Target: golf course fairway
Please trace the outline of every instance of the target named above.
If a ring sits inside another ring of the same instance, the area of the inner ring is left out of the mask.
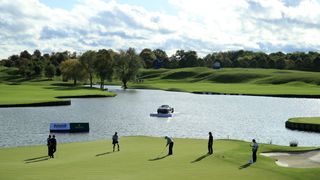
[[[158,179],[216,179],[223,180],[227,179],[248,180],[278,179],[284,180],[295,179],[308,180],[319,179],[320,175],[320,168],[286,168],[277,166],[274,159],[258,155],[257,163],[250,166],[245,166],[251,157],[251,149],[248,142],[229,140],[214,140],[214,154],[207,157],[207,140],[193,139],[174,139],[175,142],[172,156],[166,156],[167,149],[161,154],[166,142],[163,138],[137,136],[139,137],[124,137],[120,138],[120,152],[112,152],[111,140],[104,140],[89,142],[58,144],[56,153],[54,159],[47,159],[47,148],[45,145],[39,146],[8,148],[0,148],[0,179],[8,180],[21,179],[25,180],[46,179],[115,179],[119,180],[124,179],[137,179],[141,180]],[[258,153],[264,152],[296,150],[311,149],[309,148],[294,148],[271,145],[261,144]],[[59,143],[59,134],[57,138]]]

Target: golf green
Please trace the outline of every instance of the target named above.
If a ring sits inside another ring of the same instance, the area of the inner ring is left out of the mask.
[[[164,138],[144,137],[124,137],[120,139],[120,152],[112,152],[111,140],[104,140],[89,142],[58,144],[57,151],[54,159],[48,159],[46,145],[40,146],[9,148],[4,148],[0,149],[0,179],[33,179],[110,179],[162,179],[218,179],[223,180],[228,179],[263,180],[261,179],[276,180],[296,179],[307,180],[318,179],[320,175],[320,168],[308,169],[287,168],[279,167],[274,163],[274,159],[264,157],[259,155],[257,163],[250,166],[246,165],[251,156],[251,149],[248,142],[229,140],[218,140],[214,141],[214,155],[207,156],[207,140],[193,139],[176,139],[172,156],[166,156],[166,151],[160,154],[164,147],[166,142]],[[273,151],[300,150],[311,148],[294,148],[271,145],[260,144],[259,152]]]

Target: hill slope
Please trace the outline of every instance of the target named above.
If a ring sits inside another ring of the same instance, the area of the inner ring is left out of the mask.
[[[261,69],[226,68],[219,70],[215,70],[207,68],[195,67],[197,68],[185,68],[169,70],[170,69],[148,70],[142,70],[140,79],[144,81],[138,84],[134,84],[130,87],[137,88],[144,88],[159,89],[179,91],[196,92],[228,93],[241,94],[264,95],[320,95],[320,72],[293,71],[289,70]]]

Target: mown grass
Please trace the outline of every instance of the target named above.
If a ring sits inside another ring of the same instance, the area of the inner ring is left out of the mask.
[[[64,101],[63,99],[59,99],[56,97],[61,97],[94,96],[114,96],[115,94],[113,93],[102,91],[98,89],[89,88],[81,86],[73,86],[69,83],[62,83],[58,80],[50,80],[42,78],[30,79],[26,79],[16,74],[16,69],[12,68],[8,68],[0,67],[0,105],[30,104],[34,103],[55,102],[60,101]]]
[[[143,83],[134,84],[130,84],[132,88],[140,88],[161,89],[166,90],[175,89],[180,91],[193,92],[197,91],[206,92],[222,93],[241,94],[266,95],[320,95],[320,72],[314,72],[296,71],[288,70],[262,69],[224,68],[226,69],[215,70],[202,67],[198,67],[194,68],[185,68],[169,70],[168,69],[152,70],[141,70],[141,74],[140,78],[143,79]]]
[[[131,179],[137,179],[141,180],[148,179],[160,180],[167,179],[191,179],[212,179],[227,180],[231,179],[246,180],[271,180],[289,180],[293,179],[298,180],[315,180],[319,178],[320,174],[320,168],[307,169],[285,168],[277,166],[274,162],[276,160],[258,155],[258,162],[250,166],[246,165],[251,156],[251,149],[248,142],[228,140],[216,140],[214,143],[214,154],[209,156],[206,153],[207,140],[192,139],[175,139],[174,152],[172,156],[165,156],[166,152],[159,154],[165,145],[165,141],[163,138],[141,137],[125,137],[120,140],[121,152],[112,152],[110,140],[104,141],[84,142],[78,143],[58,144],[57,152],[54,159],[48,159],[45,157],[47,150],[46,146],[41,146],[10,148],[0,149],[0,179],[8,179],[13,180],[18,179],[31,180],[42,179],[114,179],[120,180]],[[299,150],[299,148],[293,148],[261,144],[259,152],[265,151],[284,150]]]
[[[320,117],[300,117],[296,118],[291,118],[287,121],[291,122],[296,123],[313,124],[320,124]]]

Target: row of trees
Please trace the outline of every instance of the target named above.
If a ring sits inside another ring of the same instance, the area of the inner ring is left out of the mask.
[[[268,54],[261,52],[243,51],[245,50],[222,52],[216,52],[209,54],[202,58],[198,56],[196,51],[191,51],[177,50],[176,53],[168,57],[165,51],[158,49],[152,50],[145,47],[138,55],[132,47],[127,50],[118,52],[111,50],[102,49],[96,52],[90,50],[80,55],[66,51],[42,55],[40,51],[36,50],[31,54],[26,50],[21,52],[20,55],[13,55],[6,59],[0,61],[0,64],[8,67],[17,67],[20,74],[26,77],[31,77],[44,75],[49,78],[62,75],[64,80],[73,79],[75,85],[78,80],[89,79],[91,87],[94,76],[98,77],[102,88],[106,80],[111,80],[114,75],[118,77],[122,82],[126,89],[127,82],[135,78],[140,67],[149,68],[173,68],[196,67],[200,66],[205,67],[211,67],[215,61],[220,61],[223,67],[261,68],[290,69],[312,71],[320,71],[320,54],[317,52],[306,52],[284,53],[280,52]]]
[[[141,51],[139,55],[142,61],[141,63],[144,68],[172,68],[195,67],[201,66],[204,67],[211,67],[215,61],[220,61],[223,67],[261,68],[290,69],[312,71],[320,71],[320,54],[317,52],[302,52],[286,53],[279,52],[268,54],[261,52],[246,51],[242,50],[237,51],[217,52],[209,54],[202,58],[198,56],[197,51],[191,51],[177,50],[176,53],[168,57],[165,51],[158,49],[153,50],[146,48]],[[10,67],[19,67],[21,70],[21,74],[29,76],[42,74],[40,73],[46,69],[50,72],[54,69],[55,75],[59,75],[61,74],[59,66],[62,62],[68,59],[75,59],[80,57],[75,53],[71,53],[67,51],[41,55],[41,51],[37,50],[32,54],[27,51],[23,51],[18,55],[11,55],[8,59],[0,61],[1,64]],[[113,50],[108,50],[113,54],[117,54]]]
[[[130,48],[125,51],[115,52],[111,50],[102,49],[96,52],[91,50],[87,51],[80,56],[75,53],[67,52],[69,51],[41,55],[40,50],[35,50],[33,54],[31,54],[26,50],[21,52],[20,55],[12,55],[6,60],[0,61],[0,64],[8,67],[18,67],[18,73],[27,78],[31,78],[44,75],[51,80],[55,76],[62,76],[63,80],[66,81],[72,79],[75,86],[78,81],[90,79],[90,86],[92,88],[94,76],[100,79],[100,88],[103,89],[106,80],[110,81],[114,77],[118,77],[121,81],[125,90],[127,87],[127,83],[136,78],[138,71],[142,67],[142,61],[140,57],[133,48]]]

